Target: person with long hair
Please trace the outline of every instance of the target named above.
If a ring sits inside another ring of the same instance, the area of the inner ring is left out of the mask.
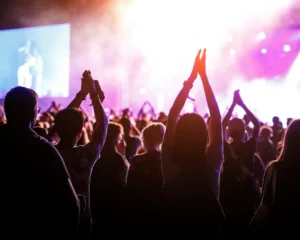
[[[224,142],[224,162],[222,168],[220,194],[220,202],[226,216],[226,233],[228,238],[233,239],[239,239],[245,235],[249,222],[253,216],[255,210],[259,203],[260,193],[260,180],[262,179],[264,168],[259,158],[256,154],[260,127],[260,123],[256,116],[251,111],[240,95],[240,91],[236,90],[230,107],[222,122],[224,135],[228,133],[229,140]],[[244,120],[239,118],[231,118],[234,110],[237,106],[241,107],[245,112],[249,120],[254,126],[251,132],[251,136],[247,136],[246,126]]]
[[[223,138],[221,116],[217,102],[207,77],[206,72],[206,49],[204,49],[202,57],[200,59],[201,49],[197,54],[192,72],[190,76],[179,93],[170,111],[165,136],[162,147],[162,163],[164,176],[166,183],[163,189],[165,214],[164,225],[168,232],[179,233],[195,233],[205,234],[201,237],[213,238],[220,237],[220,232],[224,219],[223,212],[218,200],[219,196],[219,185],[220,171],[223,160]],[[200,115],[193,113],[188,113],[183,115],[179,118],[180,113],[188,97],[189,93],[199,73],[201,77],[207,102],[211,117],[211,121],[208,130],[204,120]]]
[[[300,119],[299,119],[292,122],[287,129],[283,143],[283,148],[281,153],[277,160],[272,161],[267,167],[265,172],[263,190],[260,204],[253,218],[249,227],[249,236],[253,239],[265,239],[266,237],[276,239],[282,238],[287,239],[294,239],[298,231],[300,211],[299,203],[300,201],[300,183],[299,179],[300,169],[300,152],[299,148],[300,134]]]

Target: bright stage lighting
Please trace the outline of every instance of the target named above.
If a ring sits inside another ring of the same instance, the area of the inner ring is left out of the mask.
[[[233,41],[233,36],[229,33],[227,33],[225,37],[225,41],[228,42],[228,43]]]
[[[121,53],[118,61],[125,66],[126,74],[120,74],[117,81],[123,81],[124,75],[127,75],[128,83],[133,86],[134,91],[138,92],[139,97],[130,99],[132,105],[140,105],[140,101],[147,96],[147,100],[151,101],[156,108],[167,111],[182,85],[182,81],[186,79],[191,70],[195,56],[199,48],[207,48],[207,71],[212,80],[212,84],[221,99],[226,95],[224,90],[229,83],[219,79],[228,78],[239,73],[234,67],[240,56],[246,55],[252,46],[248,45],[247,40],[254,42],[264,42],[264,39],[271,39],[270,29],[276,25],[284,11],[288,9],[292,0],[210,0],[163,0],[159,1],[147,0],[118,0],[113,4],[116,15],[118,32],[120,36],[116,41],[116,45],[120,45]],[[196,105],[202,104],[202,87],[199,80],[194,84],[197,90]],[[267,54],[267,49],[271,51],[267,44],[258,48],[258,54]],[[141,89],[140,82],[142,78],[145,89]],[[100,38],[104,38],[102,30]],[[94,34],[94,25],[91,30]],[[206,106],[201,106],[202,111]],[[140,69],[138,74],[136,69]]]
[[[257,40],[260,41],[266,39],[266,34],[264,32],[260,32],[257,36]]]
[[[291,50],[291,49],[290,45],[286,44],[283,46],[283,51],[286,52],[290,52]]]
[[[230,50],[230,55],[235,55],[236,53],[237,52],[233,49]]]
[[[146,93],[146,89],[145,88],[141,88],[140,90],[140,94],[143,95],[147,94]]]
[[[261,52],[262,54],[266,54],[267,53],[267,49],[266,48],[263,48],[262,50],[261,48]]]

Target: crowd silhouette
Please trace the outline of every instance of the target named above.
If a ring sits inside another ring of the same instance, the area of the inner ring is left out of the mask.
[[[128,109],[124,109],[120,116],[113,111],[107,114],[104,109],[105,95],[98,81],[94,80],[90,71],[83,71],[80,91],[65,109],[53,102],[47,111],[40,113],[37,94],[33,90],[23,87],[15,87],[5,95],[4,108],[0,106],[0,155],[3,168],[2,175],[2,235],[11,238],[33,238],[96,239],[123,236],[133,238],[154,237],[175,238],[179,236],[192,238],[196,234],[203,239],[292,239],[297,238],[300,194],[299,168],[300,154],[300,119],[287,119],[288,128],[284,129],[279,117],[273,117],[273,126],[264,124],[250,111],[239,90],[233,92],[233,100],[223,120],[206,72],[206,49],[198,52],[190,75],[183,85],[168,114],[162,113],[156,115],[155,110],[149,102],[145,102],[135,118]],[[196,113],[180,114],[199,75],[202,83],[209,111],[208,115],[203,117]],[[95,118],[90,117],[79,107],[88,95],[91,100]],[[243,119],[232,117],[235,106],[241,107],[246,113]],[[151,119],[143,110],[147,104],[150,108]],[[251,121],[253,128],[248,125]]]

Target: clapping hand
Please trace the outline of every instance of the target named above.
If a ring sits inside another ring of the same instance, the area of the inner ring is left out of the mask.
[[[87,94],[94,90],[95,92],[95,87],[93,79],[91,75],[91,72],[87,70],[85,70],[82,75],[82,79],[81,90],[83,93]]]
[[[197,77],[197,72],[198,74],[197,67],[200,56],[200,53],[202,52],[198,51],[198,54],[196,56],[193,67],[192,71],[189,78],[190,81],[194,82]]]
[[[236,90],[234,93],[234,101],[233,99],[234,103],[235,103],[239,105],[239,106],[243,106],[244,104],[242,99],[240,95],[240,90]]]
[[[198,72],[201,77],[207,76],[206,75],[206,48],[204,48],[202,56],[201,55],[202,50],[201,49],[199,50],[197,55],[196,58],[194,66],[196,68],[197,74]]]

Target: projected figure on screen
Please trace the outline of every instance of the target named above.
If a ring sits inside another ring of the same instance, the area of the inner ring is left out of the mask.
[[[28,40],[30,41],[27,41],[26,45],[18,49],[18,53],[22,54],[22,64],[19,66],[18,71],[18,85],[34,89],[38,94],[40,96],[42,95],[42,91],[41,86],[43,78],[43,60],[37,49],[36,42],[32,40]]]

